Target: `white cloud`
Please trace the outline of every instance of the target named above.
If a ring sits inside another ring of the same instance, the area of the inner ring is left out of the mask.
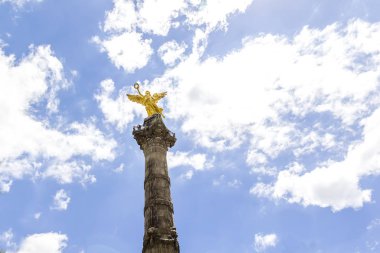
[[[169,2],[164,0],[152,0],[138,1],[137,4],[129,0],[114,0],[114,6],[112,10],[106,12],[106,18],[102,29],[107,32],[134,31],[138,28],[145,33],[166,36],[171,28],[175,28],[180,25],[177,18],[181,17],[185,18],[185,23],[192,26],[199,27],[205,26],[204,29],[210,32],[216,28],[227,28],[227,20],[230,15],[237,12],[244,12],[253,0],[224,1],[218,0],[196,1],[174,0]]]
[[[122,173],[124,170],[124,164],[120,164],[118,167],[113,170],[115,173]]]
[[[42,214],[41,212],[37,212],[39,213],[35,213],[33,217],[37,220],[39,220]]]
[[[64,234],[49,232],[51,233],[32,234],[23,239],[19,246],[13,241],[14,235],[11,228],[0,235],[0,242],[4,243],[7,251],[5,252],[16,253],[39,253],[43,252],[50,253],[61,253],[67,244],[68,237]]]
[[[153,53],[152,45],[152,39],[144,39],[146,34],[152,34],[164,36],[167,35],[171,27],[176,25],[171,21],[178,16],[180,9],[186,7],[185,0],[174,0],[169,2],[156,0],[149,0],[137,2],[137,7],[133,1],[125,0],[114,0],[114,6],[112,10],[106,12],[106,18],[103,27],[103,31],[107,33],[104,40],[96,36],[92,40],[99,45],[102,52],[107,52],[109,58],[114,65],[118,68],[122,68],[127,72],[133,73],[136,70],[145,67]]]
[[[7,42],[6,44],[1,38],[0,41],[0,48],[3,48],[7,46]]]
[[[272,186],[259,184],[251,189],[251,193],[261,196],[266,196],[278,199],[282,198],[286,199],[290,202],[303,204],[304,206],[313,205],[324,207],[331,207],[333,211],[339,211],[347,207],[358,208],[362,207],[364,203],[371,201],[371,189],[361,189],[359,182],[362,177],[370,175],[380,175],[380,148],[377,143],[380,143],[380,134],[377,129],[380,124],[380,107],[370,116],[361,122],[364,127],[363,134],[363,140],[350,146],[347,153],[342,161],[331,161],[325,166],[315,168],[314,170],[301,174],[302,171],[288,170],[281,171],[278,175],[276,181]]]
[[[137,69],[143,68],[148,62],[153,52],[151,47],[152,39],[143,39],[142,37],[155,35],[162,36],[167,36],[171,28],[176,28],[182,25],[189,25],[185,29],[195,30],[193,51],[203,54],[203,50],[199,50],[199,43],[206,45],[208,34],[218,28],[227,28],[227,20],[230,15],[237,12],[244,12],[248,6],[252,3],[252,0],[222,1],[218,0],[198,1],[174,0],[169,2],[164,0],[153,0],[137,1],[136,5],[132,0],[114,0],[114,5],[112,10],[106,12],[106,17],[102,28],[105,33],[105,39],[101,39],[96,36],[93,39],[100,47],[103,52],[107,52],[108,56],[113,64],[119,68],[121,67],[128,72],[133,72]],[[180,47],[172,48],[168,51],[163,49],[159,52],[165,63],[170,65],[184,52],[183,45]],[[200,37],[204,38],[200,41]]]
[[[55,126],[54,121],[54,114],[58,113],[59,104],[58,95],[59,91],[68,87],[70,83],[63,77],[63,67],[61,63],[54,55],[49,46],[31,46],[29,54],[17,61],[13,55],[7,56],[0,48],[0,67],[2,74],[0,78],[0,120],[2,124],[2,131],[0,131],[0,140],[2,144],[0,148],[0,187],[3,192],[9,191],[13,179],[20,179],[26,176],[38,176],[44,174],[45,167],[49,170],[49,165],[63,164],[75,158],[77,162],[82,163],[81,158],[85,157],[95,161],[113,159],[116,142],[112,139],[107,137],[99,130],[95,126],[93,122],[81,123],[76,122]]]
[[[13,182],[12,180],[8,179],[6,179],[0,178],[0,193],[5,193],[10,191],[11,186]]]
[[[98,102],[99,107],[103,113],[105,118],[105,121],[116,126],[119,131],[123,131],[129,123],[133,121],[134,117],[134,112],[142,115],[146,114],[144,108],[140,105],[127,101],[126,93],[132,94],[136,92],[129,89],[128,91],[122,89],[118,94],[117,98],[115,99],[112,98],[115,88],[114,82],[110,79],[105,79],[100,84],[100,88],[99,92],[95,96],[95,98]]]
[[[371,230],[375,228],[380,227],[380,218],[375,218],[377,219],[372,220],[368,226],[366,228],[367,230]]]
[[[44,0],[0,0],[0,4],[5,3],[9,3],[13,5],[15,7],[20,8],[27,4],[32,3],[39,3],[43,1]]]
[[[133,1],[123,0],[114,0],[114,8],[110,11],[106,12],[106,19],[104,23],[103,30],[106,32],[115,31],[113,32],[124,31],[133,31],[137,23],[138,18]]]
[[[269,34],[243,40],[241,49],[233,51],[219,59],[211,57],[201,61],[195,53],[153,81],[152,87],[158,87],[169,92],[167,103],[169,110],[166,114],[169,118],[178,119],[182,124],[181,130],[190,136],[199,145],[221,151],[236,148],[246,141],[251,141],[246,162],[253,167],[262,168],[273,168],[269,164],[285,153],[296,161],[302,161],[306,156],[318,158],[320,167],[303,176],[283,169],[289,166],[274,168],[270,173],[274,176],[279,172],[278,178],[286,187],[276,191],[279,196],[289,194],[287,200],[308,205],[328,206],[336,210],[348,207],[359,208],[364,203],[370,201],[370,190],[362,190],[359,186],[359,181],[362,175],[379,174],[376,165],[377,157],[376,134],[371,134],[365,145],[370,148],[355,148],[356,152],[352,152],[358,139],[352,139],[352,133],[356,131],[359,121],[365,119],[379,105],[380,49],[373,41],[380,41],[380,23],[369,23],[359,20],[352,20],[345,26],[334,24],[320,30],[306,27],[292,38]],[[328,161],[330,157],[342,157],[346,153],[356,157],[367,155],[370,159],[358,159],[351,164]],[[299,184],[288,185],[289,180],[298,180]],[[339,195],[324,196],[329,190]],[[325,124],[323,118],[328,118],[329,125]],[[325,157],[318,156],[318,153],[327,153]],[[344,197],[339,189],[346,190]],[[301,185],[309,186],[308,192]],[[314,169],[304,164],[307,170]],[[347,151],[347,146],[351,146],[351,151]],[[293,195],[299,192],[303,196]],[[327,177],[323,184],[320,181]]]
[[[181,177],[183,179],[188,180],[192,179],[193,175],[194,175],[194,171],[192,170],[188,170],[188,171],[182,174]]]
[[[196,8],[195,10],[191,10],[186,13],[187,17],[187,22],[192,25],[203,26],[201,25],[206,25],[206,29],[210,31],[219,28],[226,28],[228,23],[227,22],[227,18],[232,14],[236,12],[244,13],[247,8],[254,0],[237,0],[233,1],[211,0],[205,1],[191,1]]]
[[[77,181],[84,185],[88,183],[93,183],[97,181],[94,175],[90,174],[91,166],[81,161],[66,161],[64,162],[54,162],[40,175],[44,178],[52,178],[56,179],[59,183],[64,184],[72,183],[75,181]]]
[[[369,250],[374,252],[378,247],[380,245],[380,241],[366,241],[366,246]]]
[[[169,66],[173,66],[176,62],[177,60],[181,60],[185,51],[187,47],[187,45],[183,43],[179,45],[176,41],[172,40],[165,43],[158,49],[158,54],[161,58],[164,63]]]
[[[354,148],[357,141],[352,133],[356,131],[359,121],[370,115],[379,104],[378,99],[380,68],[380,50],[375,41],[380,41],[380,23],[370,23],[359,20],[352,20],[345,26],[335,23],[323,29],[314,29],[306,27],[292,38],[278,35],[264,34],[259,36],[243,39],[241,49],[232,51],[222,58],[201,58],[208,42],[208,34],[217,28],[227,28],[227,18],[236,12],[244,12],[252,1],[244,0],[227,3],[220,1],[195,1],[188,1],[188,7],[178,12],[172,8],[170,17],[174,20],[176,15],[183,16],[194,32],[192,53],[173,68],[167,70],[164,75],[154,80],[152,86],[169,92],[167,103],[169,110],[166,114],[169,118],[178,120],[182,123],[181,130],[195,140],[196,144],[218,151],[222,151],[237,148],[248,141],[247,164],[253,167],[252,172],[278,177],[275,182],[252,189],[251,193],[260,192],[260,196],[271,193],[273,198],[283,198],[291,202],[332,208],[335,212],[348,207],[359,208],[371,199],[371,189],[360,189],[359,181],[364,175],[378,175],[376,166],[367,162],[363,164],[348,165],[340,160],[343,155],[351,152],[347,147]],[[289,169],[289,163],[279,167],[269,165],[285,153],[296,161],[303,161],[306,156],[317,158],[317,165],[304,166],[307,172],[296,172]],[[159,21],[155,27],[147,21],[143,30],[137,23],[136,27],[148,33],[165,34],[174,25],[160,26]],[[374,157],[370,161],[376,164],[376,152],[363,150]],[[323,117],[329,118],[330,125],[324,124]],[[138,14],[143,5],[139,4],[135,9]],[[296,180],[297,184],[289,185],[289,180]],[[320,182],[327,176],[331,176],[328,181]],[[357,168],[368,167],[360,173]],[[325,196],[330,189],[334,194]],[[365,159],[356,159],[361,163]],[[164,56],[162,48],[160,55]]]
[[[255,185],[255,186],[250,189],[250,193],[259,197],[268,197],[273,195],[273,187],[271,185],[265,184],[261,182],[260,182]]]
[[[109,58],[114,65],[118,68],[122,68],[126,71],[132,73],[136,70],[141,68],[145,66],[148,62],[150,58],[153,53],[151,46],[152,39],[144,39],[142,34],[135,32],[124,32],[124,33],[112,35],[102,41],[99,37],[94,37],[93,40],[97,45],[99,45],[102,52],[107,52]]]
[[[53,200],[53,204],[51,207],[52,210],[56,210],[60,211],[67,210],[69,204],[71,200],[71,199],[67,193],[62,189],[58,190],[55,195]]]
[[[144,1],[138,2],[138,5],[140,21],[139,25],[142,30],[146,33],[150,33],[163,36],[167,35],[171,27],[176,24],[172,21],[179,15],[181,9],[183,9],[187,6],[185,0],[174,0],[170,1],[160,0],[146,0]]]
[[[265,234],[257,233],[259,234],[255,234],[254,243],[254,247],[257,253],[258,252],[262,252],[266,250],[267,248],[274,247],[276,246],[279,240],[278,239],[277,235],[273,233],[264,235]]]
[[[10,248],[15,246],[15,243],[13,241],[14,233],[13,235],[12,229],[8,229],[8,230],[4,232],[1,234],[0,235],[0,242],[4,244],[6,246],[4,247]]]
[[[212,168],[213,166],[214,159],[208,160],[206,154],[199,153],[193,154],[188,153],[190,152],[184,152],[176,151],[175,153],[171,152],[168,152],[167,155],[168,168],[171,169],[178,167],[184,166],[188,170],[183,174],[182,174],[180,178],[190,180],[193,176],[194,175],[194,171],[201,171],[203,170]]]
[[[232,179],[234,180],[227,181],[225,175],[221,175],[216,179],[213,180],[212,183],[213,186],[222,186],[224,185],[231,188],[239,188],[242,184],[242,182],[241,181],[237,179]]]
[[[244,40],[242,48],[229,54],[222,59],[209,58],[202,62],[191,57],[174,68],[167,71],[163,77],[155,80],[155,85],[162,83],[174,83],[178,85],[170,90],[171,96],[168,96],[169,116],[173,118],[184,118],[182,129],[188,133],[192,133],[202,146],[218,148],[233,148],[241,144],[245,132],[258,138],[253,138],[254,145],[265,154],[273,156],[297,143],[294,137],[302,140],[305,134],[310,135],[304,145],[312,145],[319,139],[308,133],[301,133],[296,122],[287,121],[282,118],[287,112],[302,117],[309,113],[332,113],[344,123],[351,123],[362,116],[372,103],[367,97],[377,89],[378,66],[358,72],[352,68],[360,69],[360,63],[353,62],[353,58],[371,49],[373,61],[379,61],[378,51],[370,46],[357,46],[357,41],[364,40],[369,36],[375,41],[378,35],[379,25],[375,24],[366,30],[367,24],[361,21],[350,22],[347,28],[341,28],[335,25],[324,30],[305,30],[291,41],[281,37],[270,35]],[[340,47],[342,43],[346,49],[336,56],[335,47]],[[325,145],[331,148],[331,141],[316,143],[318,147]],[[313,45],[320,35],[323,39],[319,46]],[[347,59],[336,65],[332,58]],[[313,134],[328,134],[317,128]],[[314,34],[307,42],[304,33]],[[325,43],[328,50],[321,49]],[[326,139],[335,137],[327,135]],[[329,45],[335,41],[337,45]]]
[[[165,1],[159,0],[152,0],[138,1],[136,6],[133,1],[125,0],[114,0],[114,8],[110,11],[106,12],[106,19],[103,26],[103,30],[107,32],[136,31],[137,27],[145,33],[166,36],[168,33],[171,27],[176,26],[176,22],[172,21],[179,16],[180,10],[185,8],[187,6],[186,1],[182,0]]]
[[[191,154],[188,152],[184,152],[176,151],[175,153],[171,152],[168,152],[167,156],[168,162],[168,166],[170,169],[181,166],[189,166],[196,170],[202,170],[207,169],[212,167],[212,161],[207,161],[207,157],[206,154],[196,153],[198,154]]]
[[[242,182],[241,181],[237,179],[234,179],[232,180],[228,182],[227,181],[227,186],[233,188],[239,188],[242,184]]]
[[[214,185],[212,186],[220,186],[223,182],[224,184],[225,179],[225,175],[221,175],[220,177],[219,175],[219,178],[213,180],[212,184]]]
[[[257,166],[257,164],[254,164],[253,168],[251,170],[252,173],[260,175],[273,176],[275,176],[278,172],[276,168],[274,167]],[[248,164],[250,164],[249,162]]]
[[[50,233],[33,234],[27,237],[22,241],[20,246],[16,253],[39,253],[43,252],[50,253],[61,253],[67,245],[68,237],[64,234],[50,232]]]

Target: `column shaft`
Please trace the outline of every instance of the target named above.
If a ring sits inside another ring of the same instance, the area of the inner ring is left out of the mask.
[[[177,239],[177,235],[173,217],[174,210],[171,198],[170,187],[170,180],[168,172],[167,159],[166,157],[168,148],[173,146],[176,140],[174,134],[169,131],[164,124],[160,115],[156,114],[144,120],[144,125],[135,127],[133,133],[134,136],[144,153],[145,161],[145,176],[144,185],[145,195],[144,218],[144,228],[143,253],[179,253],[179,245]]]

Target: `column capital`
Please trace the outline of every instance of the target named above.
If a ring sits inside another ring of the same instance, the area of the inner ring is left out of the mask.
[[[173,147],[176,141],[175,134],[169,130],[168,130],[159,114],[155,114],[151,116],[144,119],[143,125],[138,125],[133,127],[133,131],[132,133],[135,139],[140,147],[140,149],[145,150],[148,146],[152,147],[153,146],[161,146],[166,149]]]

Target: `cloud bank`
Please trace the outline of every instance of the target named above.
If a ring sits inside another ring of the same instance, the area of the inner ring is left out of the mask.
[[[110,60],[117,68],[121,68],[130,74],[147,65],[153,53],[152,42],[155,36],[163,37],[168,35],[170,30],[178,28],[181,22],[188,25],[191,33],[196,29],[196,34],[202,34],[200,37],[196,35],[197,44],[206,38],[208,34],[217,29],[227,29],[227,18],[234,13],[240,12],[244,12],[248,6],[252,3],[252,0],[241,0],[229,2],[224,2],[216,0],[201,1],[193,0],[174,0],[169,2],[161,0],[153,0],[139,1],[135,2],[130,0],[114,0],[114,6],[112,10],[106,12],[104,23],[102,25],[102,29],[104,33],[102,36],[94,36],[93,40],[100,48],[101,52],[106,52]],[[165,64],[172,65],[174,61],[180,57],[184,50],[182,45],[178,47],[177,42],[169,42],[164,43],[158,53],[163,60]]]
[[[29,54],[17,61],[13,55],[6,55],[0,48],[0,69],[2,74],[0,78],[0,120],[2,124],[0,134],[0,140],[2,144],[0,148],[0,191],[9,192],[13,179],[21,179],[27,176],[37,178],[51,177],[62,183],[69,183],[76,181],[83,183],[95,181],[90,173],[91,161],[95,162],[103,160],[113,160],[116,143],[112,138],[108,138],[103,132],[96,128],[95,123],[90,121],[85,123],[77,122],[62,124],[56,118],[59,107],[58,93],[70,87],[70,83],[64,76],[62,63],[57,59],[49,46],[31,46]]]
[[[181,130],[192,137],[198,145],[220,151],[235,149],[248,141],[247,164],[252,167],[252,171],[275,176],[275,180],[271,183],[260,182],[250,190],[252,194],[308,205],[331,207],[334,212],[349,207],[358,208],[371,200],[371,190],[360,188],[360,178],[379,173],[378,159],[379,147],[373,144],[379,139],[377,132],[372,130],[378,122],[380,49],[374,42],[380,40],[380,23],[371,24],[360,20],[352,20],[347,25],[333,24],[323,29],[314,29],[306,27],[292,38],[268,34],[244,39],[239,50],[232,51],[223,58],[209,57],[202,61],[194,52],[185,60],[166,72],[163,76],[154,80],[152,87],[168,90],[170,94],[167,99],[168,117],[181,121]],[[273,164],[284,155],[288,156],[292,162],[281,166]],[[315,166],[304,162],[311,157],[316,160]],[[291,166],[297,162],[304,170],[295,170]],[[363,129],[361,136],[354,134],[358,129]]]
[[[190,50],[186,50],[186,45],[174,40],[166,42],[159,48],[158,54],[169,67],[163,75],[153,80],[149,90],[167,90],[170,95],[167,99],[167,117],[179,121],[183,133],[191,137],[194,143],[217,153],[236,149],[247,143],[246,162],[252,173],[259,175],[259,182],[249,190],[253,195],[277,200],[281,199],[306,206],[312,205],[330,208],[334,211],[350,208],[358,208],[371,201],[371,189],[364,189],[359,185],[362,178],[379,174],[378,157],[378,148],[374,143],[379,138],[375,131],[369,130],[378,122],[380,63],[380,49],[376,43],[380,38],[380,24],[355,19],[345,24],[334,23],[322,29],[306,27],[292,37],[269,34],[263,34],[243,39],[240,48],[229,52],[224,57],[203,57],[208,43],[208,34],[217,29],[228,29],[228,18],[235,13],[244,12],[252,1],[237,1],[220,6],[219,1],[178,1],[163,11],[164,15],[159,20],[153,17],[151,22],[147,13],[159,1],[147,1],[143,4],[135,4],[130,1],[115,1],[114,9],[106,14],[103,30],[111,37],[124,32],[139,32],[145,35],[154,34],[162,37],[181,24],[176,23],[179,16],[194,31]],[[127,126],[134,113],[130,108],[124,120],[107,111],[105,103],[109,94],[98,99],[106,120],[121,129]],[[119,99],[107,101],[118,103]]]

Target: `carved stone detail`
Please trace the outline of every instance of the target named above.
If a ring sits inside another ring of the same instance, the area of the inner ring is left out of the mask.
[[[143,253],[179,253],[180,251],[173,216],[174,211],[170,191],[170,179],[168,173],[167,162],[166,157],[168,148],[173,147],[176,141],[175,134],[168,130],[162,120],[160,114],[154,114],[144,120],[144,124],[133,127],[133,135],[144,154],[145,158],[145,177],[144,184],[145,196],[144,219],[144,228]]]

